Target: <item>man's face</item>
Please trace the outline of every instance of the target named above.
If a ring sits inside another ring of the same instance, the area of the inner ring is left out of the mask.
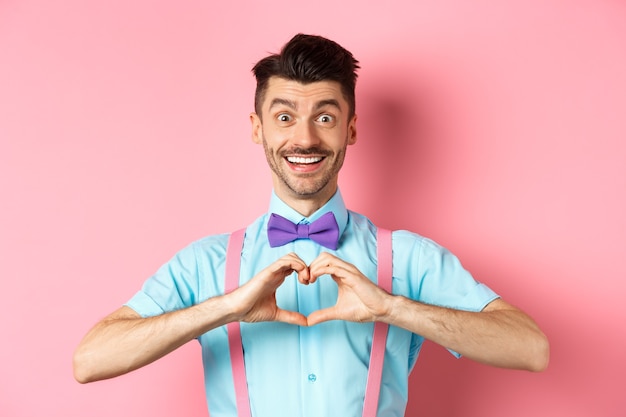
[[[347,146],[356,142],[356,115],[348,120],[349,106],[342,94],[340,84],[333,81],[324,81],[307,84],[276,77],[269,80],[260,114],[251,114],[253,142],[263,145],[268,163],[272,171],[274,186],[277,195],[286,201],[290,199],[320,199],[323,204],[336,192],[338,173],[343,163]]]

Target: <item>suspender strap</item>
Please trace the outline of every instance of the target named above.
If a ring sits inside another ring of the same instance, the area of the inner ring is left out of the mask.
[[[378,403],[382,378],[382,374],[388,329],[388,325],[381,322],[375,322],[370,359],[367,383],[366,387],[363,411],[363,417],[374,417],[377,415]],[[392,238],[391,231],[378,228],[377,236],[378,280],[378,286],[388,292],[392,293]]]
[[[388,325],[380,322],[375,322],[363,410],[363,417],[376,417],[379,399],[386,342],[388,331]],[[251,417],[249,398],[246,377],[240,326],[238,322],[227,324],[228,337],[237,406],[238,417]],[[392,292],[392,231],[379,228],[377,234],[378,280],[378,286],[388,292]],[[239,273],[245,228],[232,233],[228,242],[226,262],[225,293],[229,293],[239,286]]]
[[[249,399],[247,383],[245,374],[244,357],[240,326],[239,322],[232,322],[227,325],[228,338],[236,400],[238,417],[251,417],[251,413]],[[228,293],[236,289],[239,285],[241,254],[245,232],[244,228],[232,233],[229,240],[227,249],[226,262],[225,293]]]

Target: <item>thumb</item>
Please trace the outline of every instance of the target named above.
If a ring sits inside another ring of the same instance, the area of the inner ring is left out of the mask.
[[[312,326],[324,322],[338,319],[336,312],[336,307],[331,307],[319,310],[313,312],[306,318],[308,326]]]
[[[297,312],[280,309],[278,309],[276,313],[275,321],[278,321],[290,324],[302,326],[308,326],[307,317]]]

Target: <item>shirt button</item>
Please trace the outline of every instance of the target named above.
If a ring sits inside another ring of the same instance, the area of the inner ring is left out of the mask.
[[[312,373],[308,375],[308,378],[309,382],[315,382],[317,379],[316,375]]]

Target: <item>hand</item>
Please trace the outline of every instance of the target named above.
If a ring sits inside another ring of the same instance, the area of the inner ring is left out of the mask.
[[[296,254],[291,253],[279,259],[260,272],[248,282],[226,296],[231,298],[234,310],[238,312],[238,320],[246,322],[278,321],[303,326],[307,326],[307,320],[305,316],[296,312],[280,309],[276,302],[276,290],[292,272],[296,272],[300,282],[305,283],[309,281],[309,268]]]
[[[308,283],[314,283],[319,276],[326,274],[331,276],[338,286],[338,297],[335,306],[313,312],[306,318],[309,326],[331,320],[343,320],[355,322],[365,322],[380,321],[387,313],[391,295],[372,282],[354,266],[328,253],[323,253],[309,265],[309,276]]]

